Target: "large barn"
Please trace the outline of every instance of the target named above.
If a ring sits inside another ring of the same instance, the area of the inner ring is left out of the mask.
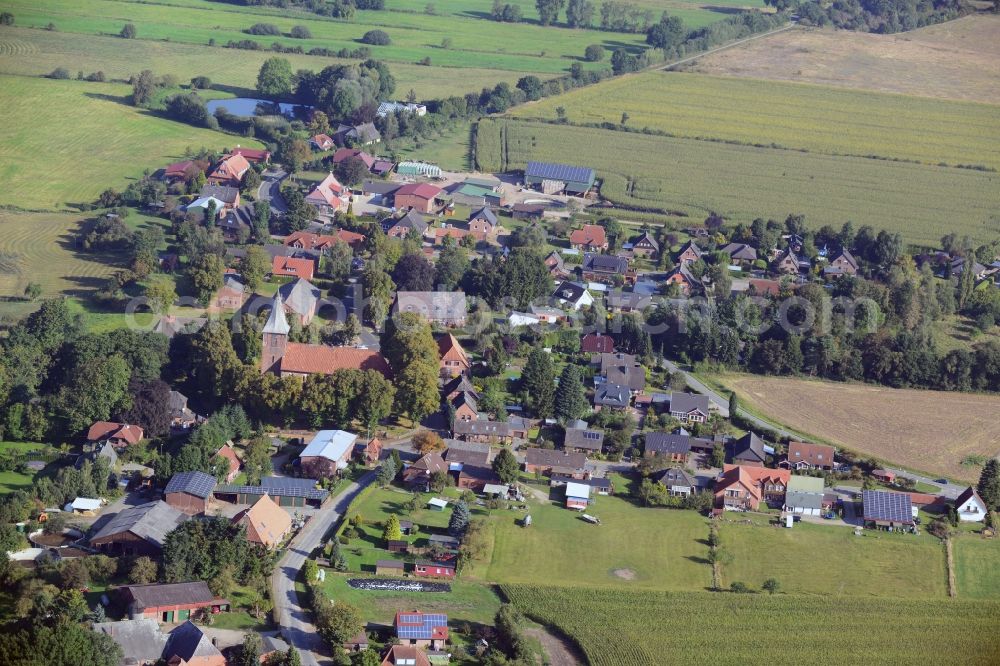
[[[596,176],[594,169],[563,164],[529,161],[525,169],[525,184],[550,194],[561,192],[579,195],[586,194],[595,184]]]

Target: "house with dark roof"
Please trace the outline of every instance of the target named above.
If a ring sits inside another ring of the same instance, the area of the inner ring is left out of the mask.
[[[598,331],[586,334],[581,339],[580,351],[583,353],[594,354],[613,354],[615,350],[614,340],[611,336],[605,335]]]
[[[688,241],[680,250],[676,258],[676,263],[680,265],[684,265],[696,262],[702,255],[702,251],[694,241]]]
[[[773,270],[778,273],[783,274],[798,274],[801,270],[801,264],[800,260],[791,247],[784,250],[773,262]]]
[[[571,477],[575,479],[584,479],[591,476],[586,467],[587,459],[586,454],[559,450],[535,448],[527,448],[525,452],[524,470],[530,474],[537,474],[550,475],[556,474]]]
[[[764,447],[764,442],[752,432],[748,432],[742,437],[730,443],[729,459],[734,464],[739,465],[763,467],[766,461],[766,453]]]
[[[592,357],[591,364],[599,366],[599,375],[595,378],[595,382],[606,382],[624,386],[634,393],[639,393],[645,388],[646,382],[645,369],[638,361],[636,356],[623,353],[603,353]]]
[[[599,282],[612,285],[626,283],[630,284],[635,281],[635,270],[629,268],[629,263],[627,257],[586,253],[584,258],[581,270],[584,279],[593,282]]]
[[[449,327],[460,327],[465,325],[468,309],[465,291],[397,291],[394,307],[396,312],[413,312],[422,316],[432,324]]]
[[[628,387],[611,382],[604,382],[597,386],[595,390],[594,403],[596,411],[605,408],[621,410],[627,409],[630,405],[632,394]]]
[[[238,504],[253,504],[263,495],[268,495],[282,507],[296,508],[309,506],[318,508],[329,497],[329,490],[318,488],[316,479],[266,476],[262,478],[260,484],[255,486],[245,485],[223,485],[216,487],[214,494],[217,499]]]
[[[757,260],[757,252],[755,248],[745,243],[737,243],[733,242],[724,246],[721,250],[729,256],[730,263],[736,265],[742,265],[751,264]]]
[[[673,462],[682,464],[686,463],[691,450],[690,436],[686,435],[662,432],[650,432],[645,434],[645,441],[644,458],[660,457]]]
[[[338,146],[357,145],[367,146],[377,143],[382,140],[379,132],[372,122],[360,123],[362,124],[352,125],[340,124],[332,136]]]
[[[188,515],[161,500],[126,508],[107,519],[102,517],[94,525],[94,530],[89,539],[91,546],[107,554],[130,556],[146,556],[159,557],[166,535],[181,523],[188,519]]]
[[[553,194],[561,192],[576,195],[586,194],[595,185],[596,175],[592,168],[572,166],[564,164],[529,161],[524,172],[526,185],[538,189],[547,194]]]
[[[482,466],[488,466],[491,462],[493,450],[489,443],[475,442],[452,439],[445,440],[448,448],[443,455],[449,466],[449,471],[460,471],[465,465]]]
[[[655,259],[659,257],[660,249],[659,243],[650,231],[646,231],[638,236],[631,239],[630,243],[633,256]]]
[[[405,468],[402,474],[402,483],[409,489],[421,489],[425,492],[429,491],[431,479],[437,473],[447,473],[449,467],[440,453],[432,451]]]
[[[118,456],[110,442],[105,442],[99,445],[92,451],[79,455],[74,464],[75,469],[81,469],[85,462],[89,460],[93,463],[99,460],[106,460],[110,470],[114,470],[118,460]]]
[[[552,296],[562,306],[572,310],[577,311],[583,307],[593,305],[594,299],[590,293],[586,285],[579,282],[565,281],[556,286]]]
[[[544,261],[546,267],[549,271],[550,275],[557,276],[563,273],[565,264],[564,260],[558,252],[552,251],[546,257]]]
[[[777,464],[778,466],[797,471],[815,469],[833,470],[835,449],[831,446],[799,442],[789,442],[786,458]]]
[[[916,513],[913,506],[910,494],[906,493],[875,490],[862,490],[863,518],[866,526],[889,529],[912,528],[915,523]]]
[[[664,279],[664,283],[669,286],[674,285],[678,286],[682,295],[687,296],[700,291],[702,284],[690,271],[687,264],[681,263],[671,270]]]
[[[709,414],[709,396],[684,392],[673,391],[670,395],[670,415],[684,423],[703,423],[707,421]]]
[[[492,485],[499,484],[499,478],[489,465],[464,464],[458,472],[456,480],[456,487],[461,490],[470,490],[477,493],[483,493],[488,485]]]
[[[300,278],[294,281],[279,286],[277,293],[280,298],[280,303],[285,314],[296,316],[302,326],[307,326],[317,314],[322,295],[321,291],[305,278]]]
[[[859,265],[857,261],[846,247],[824,267],[823,271],[824,277],[837,278],[847,275],[852,276],[857,274],[859,269]]]
[[[93,631],[109,636],[123,651],[122,666],[141,665],[152,665],[162,658],[164,649],[167,643],[168,635],[161,632],[158,622],[151,619],[138,619],[95,623],[91,627]]]
[[[371,170],[375,162],[375,158],[371,155],[364,151],[356,148],[350,148],[344,147],[335,151],[331,159],[332,164],[339,165],[353,158],[359,160],[364,164],[366,169]]]
[[[452,430],[454,439],[470,442],[493,443],[505,444],[513,442],[514,437],[510,423],[480,419],[471,421],[461,420],[456,420]]]
[[[213,594],[206,583],[202,581],[189,582],[122,586],[118,591],[127,607],[130,619],[146,618],[169,624],[187,621],[195,611],[206,609],[215,612],[229,610],[230,602]]]
[[[603,450],[604,432],[587,428],[583,428],[567,427],[565,432],[563,448],[568,451],[573,451],[585,453],[599,453]]]
[[[696,479],[684,469],[680,467],[672,467],[664,470],[656,476],[656,482],[664,485],[667,489],[669,495],[675,497],[686,497],[696,492],[698,487]]]
[[[986,504],[980,496],[975,488],[970,486],[957,497],[954,503],[958,517],[961,522],[983,522],[988,514],[988,508]]]
[[[227,661],[211,639],[196,625],[188,620],[169,632],[166,646],[164,650],[164,658],[167,666],[226,666]]]
[[[442,395],[445,400],[452,400],[461,394],[466,393],[471,394],[477,401],[480,397],[466,374],[462,374],[452,378],[444,384],[442,391]]]
[[[607,306],[609,311],[616,313],[624,313],[641,311],[653,305],[653,299],[650,295],[629,291],[624,292],[620,289],[614,289],[607,294]]]
[[[168,483],[164,491],[164,497],[167,504],[189,515],[199,515],[207,512],[210,499],[217,482],[215,477],[200,471],[190,471],[174,474]]]
[[[485,205],[473,210],[468,217],[469,231],[481,240],[491,238],[495,238],[497,234],[498,218],[489,205]]]

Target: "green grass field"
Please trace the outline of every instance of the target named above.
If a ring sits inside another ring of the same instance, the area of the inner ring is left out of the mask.
[[[140,176],[145,168],[153,169],[182,158],[186,148],[197,149],[203,146],[217,150],[239,142],[257,147],[260,143],[164,119],[129,104],[130,87],[122,84],[78,82],[1,75],[0,84],[5,93],[4,123],[0,129],[0,179],[5,184],[0,193],[0,205],[12,205],[28,209],[59,209],[70,203],[90,202],[107,187],[124,189],[127,179]]]
[[[783,219],[790,213],[803,213],[809,226],[841,225],[846,221],[901,232],[907,241],[938,244],[945,220],[949,230],[983,241],[994,238],[1000,229],[1000,174],[852,157],[834,156],[606,130],[502,119],[484,119],[478,123],[476,158],[480,170],[522,169],[530,159],[590,166],[597,170],[603,196],[624,206],[687,216],[678,218],[677,226],[701,222],[712,210],[735,222],[749,222],[758,217]]]
[[[1000,106],[886,94],[820,86],[656,71],[621,77],[516,108],[512,113],[514,117],[556,119],[556,107],[564,107],[570,123],[620,123],[623,111],[628,114],[627,127],[649,128],[680,136],[717,139],[800,149],[829,154],[888,157],[915,160],[928,164],[974,164],[1000,168]]]
[[[944,597],[946,593],[945,553],[940,541],[927,535],[896,535],[868,532],[862,537],[855,536],[851,528],[802,523],[790,530],[768,526],[722,523],[720,531],[720,543],[733,557],[733,562],[723,567],[723,588],[738,580],[757,590],[767,578],[776,578],[786,592],[793,593],[886,597]]]
[[[954,539],[953,545],[958,593],[959,598],[997,598],[1000,594],[1000,544],[995,540],[987,540],[977,536],[969,535]]]
[[[361,47],[360,38],[370,29],[383,29],[392,37],[392,45],[372,47],[373,57],[393,62],[414,63],[429,56],[433,66],[485,68],[553,75],[567,71],[572,63],[581,60],[586,45],[593,43],[639,49],[644,41],[644,35],[550,28],[527,24],[506,24],[474,18],[395,12],[359,12],[355,19],[348,22],[319,17],[311,13],[211,2],[207,0],[171,0],[156,4],[111,0],[85,0],[71,5],[55,0],[12,0],[4,6],[15,15],[18,26],[42,27],[53,21],[61,32],[116,35],[127,20],[137,25],[137,39],[170,41],[206,45],[211,38],[221,45],[231,40],[255,39],[266,48],[275,42],[308,50],[315,47],[335,49]],[[258,22],[274,23],[286,35],[294,25],[304,25],[311,31],[312,39],[295,39],[285,36],[252,36],[242,32]],[[722,13],[699,11],[708,24],[723,17]],[[241,50],[221,57],[228,61],[243,57]],[[479,90],[479,81],[468,80],[468,90]],[[451,49],[441,48],[443,38],[452,39]],[[586,63],[589,68],[608,65]]]
[[[576,641],[592,666],[624,666],[652,664],[797,665],[808,663],[834,663],[842,665],[924,663],[938,655],[949,664],[995,664],[1000,651],[1000,603],[991,601],[878,599],[864,598],[838,599],[836,603],[810,596],[715,593],[610,592],[598,589],[503,585],[500,590],[523,612],[536,621],[553,626]],[[836,564],[816,562],[817,571]]]
[[[124,79],[145,68],[160,74],[174,74],[182,83],[198,75],[210,76],[213,82],[245,91],[253,91],[261,64],[274,54],[267,51],[233,51],[205,45],[136,39],[124,40],[117,37],[0,26],[0,73],[33,75],[44,75],[63,65],[74,73],[82,69],[86,74],[100,70],[111,78]],[[459,95],[504,81],[513,85],[520,75],[516,72],[493,69],[465,68],[426,67],[407,63],[393,63],[390,67],[397,80],[397,94],[403,98],[411,88],[422,99]],[[315,56],[284,54],[294,70],[303,69],[318,71],[327,66],[351,61]]]

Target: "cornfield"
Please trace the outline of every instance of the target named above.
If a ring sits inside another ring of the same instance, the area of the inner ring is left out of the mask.
[[[478,122],[477,157],[480,169],[491,171],[523,169],[528,160],[562,162],[596,169],[604,198],[624,207],[649,212],[690,217],[692,222],[701,222],[711,211],[737,222],[749,222],[758,217],[783,219],[790,213],[801,213],[815,229],[827,223],[838,227],[847,221],[900,233],[910,242],[936,244],[946,230],[981,240],[994,239],[1000,225],[1000,174],[964,169],[785,150],[546,123],[488,118]]]
[[[992,601],[934,600],[904,600],[888,598],[838,597],[695,592],[677,593],[503,585],[501,590],[519,610],[536,621],[556,628],[576,642],[592,666],[621,666],[653,664],[816,664],[924,664],[933,653],[949,664],[995,664],[1000,656],[1000,603]],[[819,576],[823,568],[835,563],[816,564]]]

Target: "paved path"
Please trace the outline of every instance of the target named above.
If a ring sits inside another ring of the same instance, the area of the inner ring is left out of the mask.
[[[284,214],[287,210],[287,206],[280,191],[281,182],[289,175],[281,169],[266,170],[262,175],[262,181],[257,193],[258,200],[270,202],[272,214]]]
[[[321,657],[326,661],[327,649],[311,621],[308,611],[301,606],[295,587],[295,580],[306,559],[321,543],[323,539],[360,491],[375,480],[377,472],[373,470],[357,481],[353,482],[332,499],[308,521],[306,525],[293,540],[274,572],[271,581],[272,597],[274,601],[274,616],[284,639],[300,652],[302,666],[319,666]]]

